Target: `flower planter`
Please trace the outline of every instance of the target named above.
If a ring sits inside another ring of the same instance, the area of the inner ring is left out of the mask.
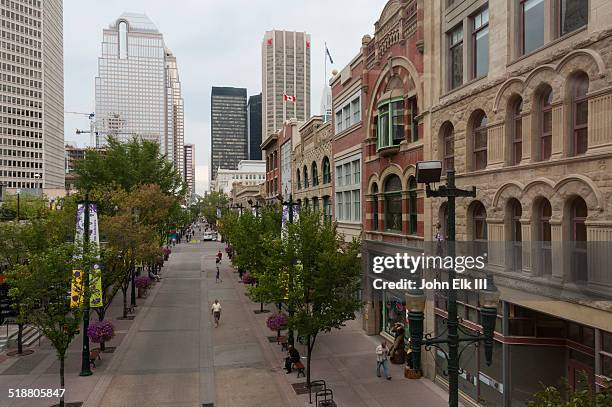
[[[147,288],[139,287],[138,288],[138,298],[146,298],[147,294]]]

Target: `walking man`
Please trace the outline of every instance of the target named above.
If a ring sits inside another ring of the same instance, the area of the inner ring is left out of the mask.
[[[222,283],[222,280],[220,276],[220,270],[218,265],[217,263],[216,270],[216,283]]]
[[[211,312],[214,318],[215,326],[216,327],[218,327],[222,308],[220,303],[219,303],[218,299],[215,299],[214,303],[213,303],[211,308]]]
[[[389,374],[388,350],[386,342],[383,338],[380,345],[376,348],[377,362],[377,377],[381,377],[380,369],[383,368],[384,375],[387,380],[391,380],[392,377]]]

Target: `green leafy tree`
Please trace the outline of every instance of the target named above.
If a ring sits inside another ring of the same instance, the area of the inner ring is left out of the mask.
[[[574,390],[565,379],[561,387],[563,391],[554,386],[546,386],[542,385],[542,390],[534,395],[532,399],[527,404],[528,407],[612,407],[612,389],[603,390],[595,394],[589,385],[586,375],[583,373],[578,378],[578,388]]]
[[[285,250],[285,258],[292,258],[288,287],[288,306],[293,312],[289,319],[289,328],[299,331],[299,335],[306,338],[307,352],[307,382],[310,387],[310,368],[314,346],[319,333],[342,328],[347,320],[352,320],[362,305],[357,296],[361,282],[360,242],[354,240],[346,246],[337,232],[335,225],[330,222],[322,222],[319,212],[302,211],[297,222],[288,226],[288,235]]]
[[[20,313],[26,315],[29,322],[35,326],[51,343],[55,349],[60,363],[60,388],[65,388],[64,367],[67,349],[77,334],[82,313],[79,308],[74,309],[70,308],[70,299],[68,295],[71,286],[73,263],[73,246],[69,244],[62,245],[48,248],[45,252],[31,255],[27,264],[15,266],[9,274],[10,295],[19,297],[20,307]],[[63,393],[60,399],[60,406],[64,405]]]
[[[227,206],[229,201],[227,196],[223,193],[213,191],[204,197],[200,199],[198,203],[199,211],[198,211],[200,215],[205,217],[209,224],[214,225],[218,222],[217,212],[217,208],[222,208],[224,216],[226,211],[224,208]]]
[[[154,184],[158,185],[165,194],[185,197],[186,189],[181,176],[166,157],[161,155],[159,144],[155,142],[134,137],[127,142],[122,142],[110,136],[105,150],[88,150],[85,158],[77,163],[75,170],[78,176],[77,187],[81,190],[91,190],[100,185],[111,185],[115,184],[128,191],[137,185]]]
[[[38,219],[44,218],[49,210],[48,202],[46,197],[28,193],[21,193],[18,198],[18,194],[6,194],[4,200],[3,208],[16,216],[12,218],[15,220],[19,212],[19,220]]]

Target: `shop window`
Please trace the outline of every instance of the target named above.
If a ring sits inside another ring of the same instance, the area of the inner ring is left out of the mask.
[[[413,235],[417,233],[417,222],[418,218],[417,211],[417,183],[415,177],[409,177],[408,197],[409,219],[409,234]]]
[[[406,316],[405,305],[405,300],[388,292],[383,292],[384,305],[383,314],[383,331],[391,335],[394,333],[391,330],[396,323],[406,324],[405,314]]]
[[[489,19],[489,14],[488,7],[486,7],[472,17],[472,45],[473,59],[472,78],[478,78],[487,75],[489,63],[489,31],[488,27]]]
[[[557,0],[557,18],[559,30],[559,35],[562,36],[578,29],[588,24],[589,0]]]
[[[572,150],[574,155],[578,155],[586,153],[588,146],[588,104],[587,93],[589,85],[588,77],[583,71],[571,77],[570,83],[572,83],[572,111],[573,115],[572,130],[573,141]]]
[[[520,32],[521,36],[522,54],[527,54],[544,45],[544,28],[545,0],[521,0],[521,30]]]
[[[402,228],[402,212],[401,193],[402,187],[400,178],[396,175],[390,175],[384,183],[385,215],[384,222],[385,230],[392,231],[401,232]]]
[[[449,46],[449,59],[450,63],[449,82],[450,90],[462,85],[463,81],[463,28],[460,24],[447,34]]]

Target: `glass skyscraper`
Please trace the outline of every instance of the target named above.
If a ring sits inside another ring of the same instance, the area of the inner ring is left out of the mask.
[[[96,143],[98,147],[104,146],[109,136],[125,141],[135,136],[160,143],[160,150],[174,163],[177,170],[183,171],[183,104],[176,60],[171,51],[165,46],[163,36],[145,14],[124,13],[103,32],[102,53],[98,65],[99,72],[96,78]]]

